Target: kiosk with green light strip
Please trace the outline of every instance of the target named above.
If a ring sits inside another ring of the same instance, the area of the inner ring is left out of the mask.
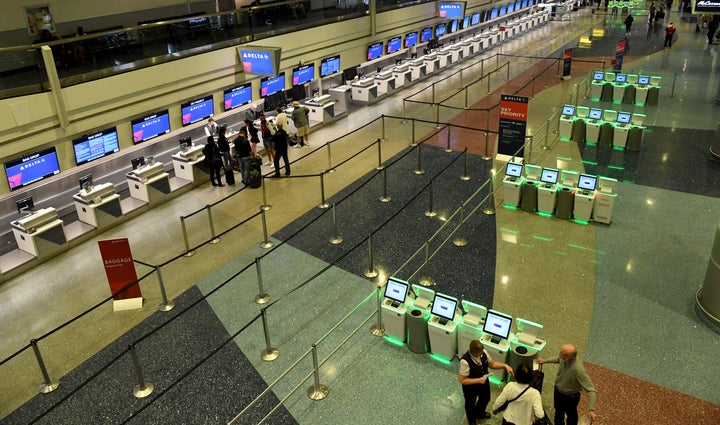
[[[521,196],[521,188],[523,180],[522,176],[523,168],[523,164],[511,162],[508,162],[506,166],[505,176],[503,180],[504,198],[504,204],[509,207],[517,208],[520,204]]]
[[[466,300],[462,300],[462,308],[465,313],[461,318],[457,326],[457,355],[460,359],[468,349],[469,345],[472,340],[482,340],[484,322],[487,314],[487,308],[483,306]]]
[[[439,293],[436,293],[433,300],[431,310],[431,315],[428,324],[428,330],[431,352],[434,354],[444,358],[450,360],[454,357],[457,351],[457,326],[463,315],[458,310],[458,300],[453,297]]]
[[[419,354],[428,352],[430,348],[428,329],[428,321],[430,318],[430,308],[435,295],[435,291],[421,285],[413,284],[412,289],[415,296],[408,307],[407,314],[407,344],[408,348],[411,352]]]
[[[407,307],[406,303],[409,285],[407,282],[392,276],[389,277],[384,290],[384,298],[381,307],[381,315],[385,330],[386,336],[397,340],[404,343],[406,339],[406,319]]]
[[[507,357],[510,346],[509,340],[513,321],[512,317],[506,314],[490,309],[487,313],[483,328],[483,334],[480,340],[493,361],[503,363],[507,363]],[[490,374],[501,381],[505,380],[506,371],[503,367],[499,369],[490,369]]]
[[[542,334],[543,326],[534,322],[520,318],[516,318],[515,324],[517,331],[510,339],[510,345],[511,349],[508,358],[508,364],[515,370],[522,364],[527,365],[532,371],[533,367],[533,361],[546,346],[546,341],[539,339]]]

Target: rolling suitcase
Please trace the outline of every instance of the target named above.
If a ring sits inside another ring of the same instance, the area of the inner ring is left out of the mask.
[[[224,167],[225,177],[226,183],[229,185],[234,185],[235,183],[235,177],[232,165],[228,166],[230,167]]]
[[[257,157],[253,157],[248,160],[248,186],[252,188],[259,188],[262,183],[262,176],[261,171],[262,159]]]
[[[538,369],[532,371],[531,378],[529,385],[537,390],[542,394],[542,389],[544,378],[544,372],[542,372],[542,365],[538,363]]]

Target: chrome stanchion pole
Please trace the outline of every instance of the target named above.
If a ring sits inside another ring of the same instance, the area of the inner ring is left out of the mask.
[[[221,239],[220,237],[216,237],[213,218],[212,216],[211,205],[207,204],[209,205],[206,205],[206,209],[208,217],[209,225],[210,230],[212,239],[210,242],[211,244],[215,244],[220,243]]]
[[[417,175],[421,175],[425,173],[425,170],[422,169],[422,148],[423,144],[419,144],[417,147],[418,156],[417,157],[417,169],[413,172]]]
[[[545,150],[549,150],[551,148],[548,146],[549,134],[550,120],[549,118],[546,122],[545,133],[545,137],[543,145],[542,144],[541,149]]]
[[[435,104],[436,108],[436,124],[435,128],[437,129],[441,129],[442,127],[442,125],[440,123],[440,104]]]
[[[331,143],[326,143],[327,151],[328,173],[334,173],[335,171],[336,170],[332,167],[331,152]]]
[[[264,292],[263,281],[260,263],[260,258],[256,256],[255,260],[256,268],[258,283],[258,294],[254,298],[254,302],[260,305],[265,304],[270,301],[271,297],[270,295]]]
[[[488,198],[488,205],[487,207],[483,209],[483,213],[487,215],[494,215],[496,212],[494,206],[494,172],[491,171],[491,179],[489,187],[490,192]]]
[[[488,151],[489,147],[489,129],[490,123],[489,125],[490,117],[490,110],[488,110],[487,113],[486,127],[485,134],[485,146],[484,153],[481,159],[486,160],[491,160],[493,156],[490,156]]]
[[[326,200],[325,193],[325,188],[324,177],[325,173],[321,173],[320,176],[321,199],[321,203],[317,206],[320,207],[318,208],[325,209],[329,208],[329,205]]]
[[[415,120],[413,117],[412,121],[411,134],[411,141],[410,146],[416,146],[417,144],[415,140]]]
[[[434,178],[432,178],[430,182],[429,189],[429,207],[427,211],[425,212],[425,216],[429,217],[433,217],[437,215],[437,213],[434,209],[433,202],[434,182]]]
[[[59,387],[60,383],[59,381],[53,381],[50,377],[40,352],[39,348],[37,344],[37,339],[32,339],[30,343],[32,347],[43,378],[43,383],[39,385],[38,389],[40,393],[45,394],[49,393],[53,391]]]
[[[437,283],[433,277],[427,275],[429,264],[430,257],[429,240],[425,244],[425,259],[423,264],[422,269],[425,275],[420,278],[419,281],[420,285],[427,287],[435,285]]]
[[[470,179],[468,172],[469,153],[467,147],[464,150],[464,172],[462,176],[460,176],[460,180],[465,181],[469,181]]]
[[[267,202],[266,187],[265,179],[264,176],[261,180],[261,184],[263,204],[260,208],[266,211],[271,209],[273,207]]]
[[[377,143],[378,148],[377,153],[378,151],[378,165],[374,168],[377,170],[381,170],[385,167],[382,164],[382,143],[381,139],[377,139],[376,143]]]
[[[373,336],[380,337],[385,335],[385,329],[382,323],[382,315],[381,311],[382,307],[382,301],[381,286],[376,286],[377,294],[377,306],[376,323],[371,326],[371,333]]]
[[[451,144],[451,127],[448,123],[448,125],[446,125],[447,133],[446,147],[444,151],[447,153],[452,153],[453,151],[450,146]]]
[[[320,383],[319,376],[319,367],[317,355],[317,348],[315,343],[313,343],[312,346],[313,375],[314,377],[314,385],[308,388],[307,393],[308,397],[316,401],[324,399],[328,394],[329,390],[326,386]]]
[[[185,247],[185,252],[184,256],[186,257],[190,257],[194,255],[195,251],[194,250],[190,250],[189,241],[185,222],[185,218],[186,217],[182,216],[180,218],[182,231]]]
[[[333,224],[334,234],[335,235],[330,238],[330,243],[336,245],[342,243],[344,239],[340,234],[338,228],[336,214],[336,206],[334,202],[332,205],[332,218]]]
[[[161,270],[160,266],[155,266],[156,271],[162,300],[162,303],[158,305],[158,310],[165,312],[169,311],[173,309],[175,305],[174,301],[169,301],[167,297]]]
[[[378,271],[374,267],[373,259],[372,240],[372,233],[368,237],[368,269],[363,273],[367,278],[373,278],[379,275]]]
[[[468,89],[469,88],[465,87],[464,92],[464,109],[467,110],[469,106],[468,105]]]
[[[385,116],[384,113],[381,117],[381,138],[382,140],[386,140],[385,127]]]
[[[268,328],[266,312],[266,307],[261,309],[261,315],[263,327],[264,336],[266,344],[266,349],[261,352],[261,359],[265,361],[273,361],[278,357],[280,353],[278,349],[271,346],[269,333]]]
[[[152,393],[154,389],[154,385],[146,381],[142,372],[139,360],[134,344],[130,344],[129,349],[135,370],[138,383],[134,386],[133,395],[137,398],[142,398],[146,397]]]
[[[460,247],[465,247],[468,243],[468,239],[464,238],[462,233],[464,225],[464,205],[460,205],[460,210],[459,219],[460,221],[457,227],[457,231],[456,231],[454,240],[453,241],[453,245]]]
[[[381,202],[386,203],[391,201],[391,197],[388,196],[387,172],[387,167],[382,170],[383,178],[383,194],[379,199]]]
[[[259,246],[264,249],[268,249],[275,245],[274,244],[273,242],[269,240],[267,228],[266,214],[265,210],[260,209],[261,217],[262,221],[263,235],[263,240],[259,245]]]

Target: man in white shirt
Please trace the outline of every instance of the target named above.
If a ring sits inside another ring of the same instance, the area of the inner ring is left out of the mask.
[[[207,124],[204,128],[207,137],[212,136],[214,137],[218,135],[218,126],[216,122],[215,122],[213,118],[209,118]]]
[[[461,358],[458,380],[461,384],[465,400],[465,411],[469,425],[476,425],[476,419],[487,419],[491,417],[485,409],[490,400],[489,372],[488,368],[497,369],[505,369],[510,375],[514,374],[512,368],[506,364],[492,360],[482,344],[479,340],[472,340],[469,345],[469,349]]]
[[[278,129],[282,128],[287,134],[289,131],[287,116],[281,107],[277,107],[276,109],[277,115],[275,120],[275,124]]]

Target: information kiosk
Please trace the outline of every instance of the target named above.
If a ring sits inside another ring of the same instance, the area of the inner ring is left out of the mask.
[[[351,93],[353,102],[363,104],[371,104],[377,101],[378,92],[378,88],[375,82],[374,78],[368,77],[370,78],[363,78],[351,83],[352,92]]]
[[[619,112],[617,115],[617,119],[615,124],[613,140],[613,144],[615,148],[624,149],[627,143],[628,133],[630,129],[631,113],[623,112]]]
[[[572,136],[573,124],[575,120],[575,105],[563,105],[559,123],[559,137],[564,140],[569,140]]]
[[[556,217],[564,219],[570,219],[572,216],[574,205],[574,192],[576,188],[579,177],[579,173],[568,170],[561,170],[560,187],[557,196],[557,200]]]
[[[627,79],[627,74],[619,73],[615,75],[615,80],[613,84],[613,100],[615,103],[619,103],[623,100],[626,87]]]
[[[160,197],[170,193],[169,173],[165,172],[162,163],[152,160],[148,156],[147,164],[139,167],[132,171],[126,173],[127,181],[131,197],[147,203],[156,202]]]
[[[193,145],[189,138],[181,143],[180,151],[176,153],[172,156],[174,169],[176,177],[196,183],[207,179],[206,173],[200,171],[199,167],[204,159],[204,155],[202,151],[205,145],[201,144],[197,145]]]
[[[613,143],[614,129],[614,124],[616,120],[617,116],[617,111],[613,110],[603,110],[603,118],[598,141],[599,145],[607,147],[611,147]]]
[[[643,126],[646,116],[643,114],[632,114],[631,119],[631,126],[628,135],[626,148],[630,151],[640,151],[644,137],[644,133],[645,127]]]
[[[508,365],[515,370],[523,363],[531,370],[533,369],[533,361],[544,348],[547,342],[538,338],[542,335],[543,326],[539,324],[523,319],[517,317],[516,322],[517,333],[512,336],[510,343],[511,351],[510,349]]]
[[[574,203],[573,214],[574,219],[588,222],[592,218],[592,214],[595,198],[595,192],[597,185],[597,177],[595,176],[584,174],[580,174]]]
[[[645,75],[638,75],[638,81],[636,91],[636,104],[643,105],[646,103],[647,99],[649,85],[650,81],[650,77]]]
[[[511,316],[490,309],[488,310],[483,328],[483,336],[481,341],[492,360],[502,363],[507,363],[507,357],[510,346],[509,339],[513,320]],[[490,369],[489,372],[500,380],[504,382],[506,370],[503,368],[499,369]]]
[[[93,186],[91,184],[84,187],[78,193],[73,196],[74,203],[79,220],[96,228],[107,226],[123,214],[120,203],[120,195],[115,193],[115,186],[111,183],[105,183]]]
[[[542,170],[542,167],[532,164],[525,164],[524,169],[525,177],[522,185],[521,196],[521,210],[528,212],[535,212],[537,209],[538,185]]]
[[[450,360],[454,357],[457,351],[457,329],[458,321],[461,320],[461,314],[457,314],[458,299],[437,292],[432,303],[431,316],[428,323],[428,330],[431,352],[442,357]]]
[[[604,84],[604,71],[594,71],[590,89],[590,98],[593,100],[599,100],[601,97]]]
[[[15,221],[10,222],[19,249],[36,257],[42,257],[57,251],[67,240],[62,220],[59,219],[55,208],[50,207],[38,210]]]
[[[520,206],[523,165],[518,163],[507,162],[505,176],[503,180],[504,200],[504,204],[509,206],[516,207]]]
[[[403,342],[406,340],[406,315],[407,311],[406,300],[409,286],[407,282],[391,276],[389,277],[384,290],[384,298],[381,307],[381,314],[385,329],[386,335]]]
[[[559,171],[555,169],[543,168],[538,189],[538,212],[546,214],[554,214],[555,210],[556,198],[558,187],[557,182],[558,184]]]
[[[469,345],[472,340],[481,340],[483,335],[482,330],[487,312],[486,307],[464,300],[462,300],[462,306],[465,313],[458,324],[457,331],[458,346],[457,355],[460,359],[469,348]]]
[[[586,120],[588,119],[589,111],[589,107],[579,106],[576,109],[576,114],[577,118],[573,121],[572,140],[573,140],[579,143],[584,143],[586,140]]]
[[[430,317],[430,307],[435,295],[434,290],[415,284],[412,287],[415,297],[408,307],[407,318],[407,344],[408,348],[411,352],[420,354],[428,352],[430,348],[428,329],[428,321]]]
[[[598,177],[598,190],[596,194],[593,212],[593,220],[600,223],[609,224],[611,223],[613,211],[617,194],[615,191],[619,182],[615,179],[607,177]]]
[[[588,144],[597,144],[599,140],[600,133],[600,129],[602,125],[602,109],[596,108],[591,108],[588,117],[586,121],[586,140]]]

